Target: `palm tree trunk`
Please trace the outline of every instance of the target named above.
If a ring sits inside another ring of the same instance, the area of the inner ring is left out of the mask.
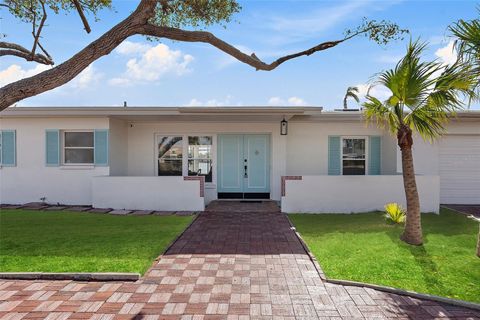
[[[347,96],[345,96],[343,102],[343,106],[345,111],[348,107],[347,106]]]
[[[422,233],[421,220],[420,205],[414,169],[412,149],[413,141],[411,128],[404,126],[398,131],[398,144],[401,150],[403,175],[404,187],[407,205],[407,210],[405,227],[400,239],[412,245],[422,245],[423,241]]]

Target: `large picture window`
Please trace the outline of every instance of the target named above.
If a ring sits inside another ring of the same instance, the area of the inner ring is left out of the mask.
[[[82,131],[67,131],[64,132],[63,141],[64,150],[63,154],[64,164],[94,164],[94,133],[90,131],[80,132]]]
[[[366,139],[362,138],[342,138],[342,169],[343,175],[366,175]]]
[[[183,138],[180,136],[160,136],[158,141],[158,176],[182,176],[183,156]]]
[[[212,136],[188,136],[188,176],[205,176],[205,182],[212,182]]]

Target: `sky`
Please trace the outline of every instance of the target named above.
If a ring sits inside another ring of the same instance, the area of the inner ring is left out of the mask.
[[[378,72],[392,68],[402,56],[410,37],[381,46],[363,37],[358,37],[331,49],[289,61],[272,71],[257,71],[207,44],[174,42],[169,40],[152,42],[141,36],[135,36],[128,39],[110,54],[94,62],[71,82],[59,88],[19,102],[17,106],[121,106],[125,100],[131,106],[322,106],[326,111],[342,107],[345,91],[350,86],[358,86],[363,100],[369,84]],[[458,19],[478,18],[477,1],[348,0],[344,1],[268,0],[239,1],[243,9],[226,28],[217,26],[206,29],[248,54],[254,52],[260,59],[269,62],[281,56],[305,49],[324,41],[340,39],[346,29],[359,25],[363,17],[379,20],[386,19],[396,22],[400,27],[409,29],[414,40],[419,37],[430,44],[425,55],[426,60],[440,59],[443,63],[452,63],[456,57],[447,27]],[[113,9],[100,12],[98,22],[89,16],[92,33],[86,34],[77,14],[49,15],[42,42],[58,64],[66,60],[112,27],[131,12],[138,2],[129,0],[117,1],[113,0]],[[14,57],[0,57],[0,86],[43,71],[48,67]],[[32,42],[30,26],[12,18],[5,10],[0,10],[0,33],[7,35],[5,41],[16,42],[30,48]],[[381,99],[388,95],[388,90],[375,86],[369,93]],[[359,107],[354,101],[349,101],[350,108]],[[480,109],[480,104],[475,104],[470,109]]]

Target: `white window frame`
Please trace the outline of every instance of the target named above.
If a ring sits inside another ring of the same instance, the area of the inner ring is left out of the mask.
[[[364,139],[365,141],[365,174],[363,175],[350,175],[353,176],[364,176],[368,175],[369,171],[368,161],[369,147],[368,140],[369,142],[368,136],[341,136],[340,143],[340,150],[341,148],[340,157],[340,175],[344,176],[343,175],[343,159],[344,161],[343,154],[343,140],[348,139]],[[361,159],[351,159],[354,160],[363,160]],[[344,159],[347,160],[349,159]]]
[[[157,133],[156,135],[155,133],[154,145],[155,143],[154,149],[155,147],[154,158],[155,168],[154,175],[158,177],[163,177],[158,175],[158,155],[159,147],[158,149],[159,139],[161,137],[181,137],[182,139],[182,175],[180,176],[185,176],[185,160],[186,162],[185,154],[188,150],[188,145],[186,149],[185,146],[185,136],[184,134],[166,133]]]
[[[95,151],[95,140],[93,142],[93,146],[91,147],[66,147],[65,144],[65,134],[71,132],[85,132],[92,133],[93,137],[94,140],[95,138],[94,134],[94,130],[83,129],[81,130],[73,129],[69,129],[67,130],[61,130],[61,162],[63,166],[94,166],[95,162],[95,158],[91,163],[66,163],[65,160],[65,149],[92,149],[94,153]]]
[[[187,137],[186,145],[187,149],[187,161],[186,165],[187,175],[188,177],[188,162],[191,160],[209,160],[211,161],[212,171],[212,181],[210,182],[204,182],[209,183],[213,183],[213,169],[214,165],[213,152],[213,135],[206,134],[200,135],[196,135],[198,134],[193,135],[189,134]],[[189,137],[210,137],[211,139],[210,152],[210,158],[190,158],[188,152],[188,147],[190,146],[189,141]]]
[[[217,157],[217,134],[209,133],[197,133],[199,132],[190,133],[184,134],[186,133],[159,132],[155,132],[154,137],[154,176],[158,176],[158,147],[159,137],[168,136],[175,136],[182,137],[182,143],[183,141],[182,149],[183,153],[182,160],[182,176],[188,176],[188,137],[201,136],[207,136],[212,137],[211,159],[212,161],[212,182],[205,182],[206,187],[209,188],[216,185],[217,171],[216,165]]]

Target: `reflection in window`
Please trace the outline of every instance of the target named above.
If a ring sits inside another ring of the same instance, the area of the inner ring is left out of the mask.
[[[365,139],[353,138],[344,138],[342,141],[342,155],[343,175],[365,175],[366,171],[365,148]]]
[[[64,132],[64,164],[94,164],[94,132],[72,132]]]
[[[188,138],[189,145],[188,146],[188,176],[205,176],[205,182],[212,182],[212,136],[192,136]]]
[[[182,164],[183,150],[182,137],[176,136],[159,136],[158,151],[158,176],[182,176]]]

